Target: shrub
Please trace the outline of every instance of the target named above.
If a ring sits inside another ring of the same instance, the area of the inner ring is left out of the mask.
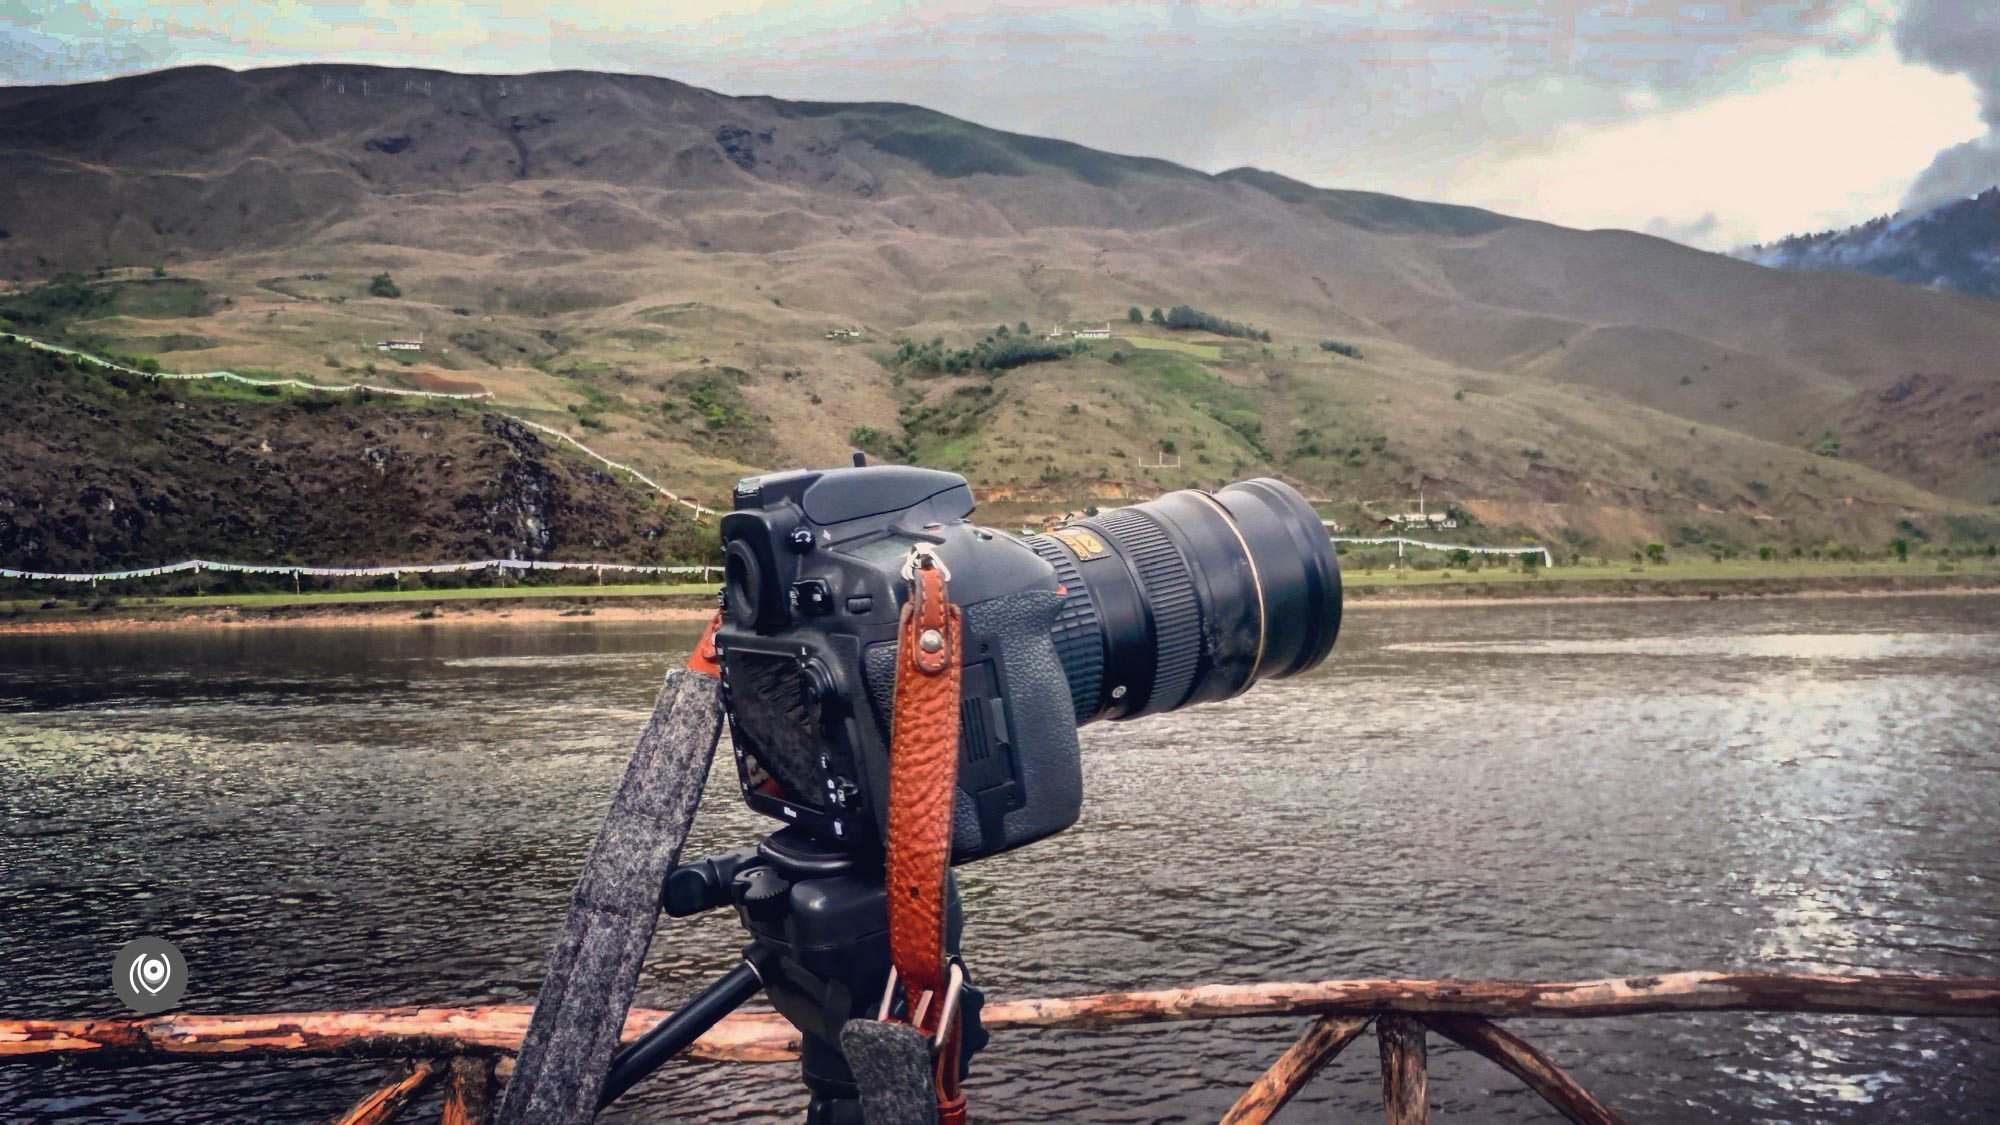
[[[1826,431],[1818,442],[1813,445],[1812,452],[1819,456],[1831,458],[1837,458],[1839,454],[1839,443],[1832,431]]]
[[[1354,345],[1332,340],[1322,340],[1319,345],[1322,350],[1355,359],[1361,359],[1361,353]],[[1462,398],[1462,391],[1459,396]]]
[[[1166,313],[1164,319],[1158,322],[1171,329],[1188,330],[1201,330],[1228,337],[1243,338],[1269,342],[1271,337],[1268,331],[1260,330],[1246,324],[1232,321],[1184,305],[1174,307]]]
[[[371,296],[387,298],[399,298],[403,295],[401,289],[393,280],[388,272],[385,271],[374,276],[371,280],[369,291]]]

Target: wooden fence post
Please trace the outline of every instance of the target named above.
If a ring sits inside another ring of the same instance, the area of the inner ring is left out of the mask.
[[[1376,1029],[1381,1065],[1381,1086],[1387,1125],[1429,1125],[1426,1033],[1424,1025],[1414,1017],[1386,1014],[1376,1020]]]
[[[1479,1017],[1440,1015],[1424,1017],[1424,1023],[1449,1039],[1489,1059],[1525,1083],[1571,1121],[1583,1125],[1626,1125],[1622,1116],[1600,1103],[1535,1047],[1501,1027]]]
[[[491,1118],[495,1081],[496,1059],[491,1056],[477,1055],[460,1055],[453,1058],[450,1068],[446,1095],[442,1115],[442,1125],[487,1125]]]
[[[338,1119],[334,1125],[381,1125],[392,1120],[443,1073],[444,1067],[437,1059],[426,1059],[420,1061],[406,1074],[370,1093]]]
[[[1364,1016],[1320,1016],[1311,1023],[1306,1031],[1237,1101],[1221,1120],[1222,1125],[1263,1125],[1364,1030],[1370,1020]]]

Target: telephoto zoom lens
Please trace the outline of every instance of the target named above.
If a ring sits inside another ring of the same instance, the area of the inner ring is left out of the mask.
[[[1177,491],[1140,505],[1110,510],[1024,541],[1053,566],[1066,593],[1054,634],[1080,725],[1099,719],[1128,719],[1236,696],[1261,678],[1288,676],[1314,667],[1330,652],[1338,633],[1342,600],[1338,564],[1322,520],[1298,492],[1280,481],[1263,478],[1228,485],[1217,492]]]

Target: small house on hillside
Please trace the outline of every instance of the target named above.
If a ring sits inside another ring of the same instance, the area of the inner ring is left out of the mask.
[[[1388,517],[1387,522],[1399,527],[1425,529],[1449,529],[1458,527],[1458,521],[1446,512],[1433,513],[1420,511],[1394,514]]]
[[[1109,339],[1111,335],[1111,329],[1108,322],[1100,326],[1092,326],[1080,327],[1072,330],[1071,334],[1074,339]]]
[[[377,349],[383,351],[420,351],[424,348],[421,340],[395,339],[386,339],[376,343]]]
[[[857,339],[863,335],[862,328],[854,326],[836,327],[828,331],[825,338],[830,340]]]

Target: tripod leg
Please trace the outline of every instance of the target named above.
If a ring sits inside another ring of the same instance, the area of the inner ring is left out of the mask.
[[[597,1106],[600,1112],[674,1056],[681,1052],[728,1014],[757,994],[764,986],[757,970],[746,960],[614,1056]]]

